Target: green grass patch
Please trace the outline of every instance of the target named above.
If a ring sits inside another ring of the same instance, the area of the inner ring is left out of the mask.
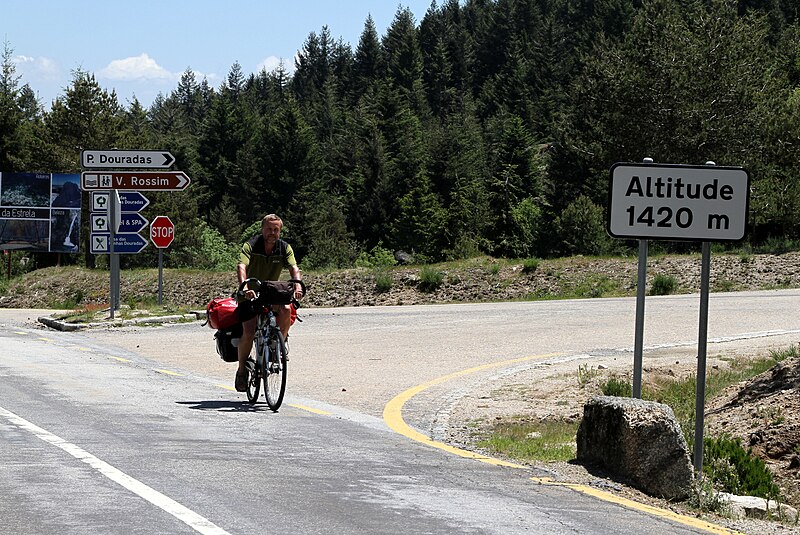
[[[591,274],[567,291],[566,297],[585,298],[596,298],[621,295],[623,292],[619,284],[608,277],[603,275]]]
[[[707,373],[706,378],[706,400],[715,397],[727,387],[731,385],[754,377],[770,369],[778,363],[786,359],[798,356],[798,346],[792,346],[784,351],[773,351],[766,357],[754,359],[735,358],[731,359],[728,367]],[[696,380],[696,376],[692,375],[682,380],[656,382],[654,386],[644,386],[642,394],[643,398],[663,403],[670,406],[688,438],[692,437],[694,432]]]
[[[433,267],[425,265],[420,269],[418,287],[421,291],[429,293],[434,291],[440,287],[444,278],[443,272]]]
[[[525,273],[533,273],[538,269],[540,262],[539,258],[531,257],[533,258],[528,258],[523,261],[522,272]]]
[[[605,396],[628,397],[632,397],[632,384],[625,380],[620,379],[616,377],[611,377],[601,386],[601,390]]]
[[[514,421],[495,424],[489,435],[478,443],[480,447],[505,456],[523,461],[566,461],[574,459],[576,451],[575,440],[578,426],[578,422],[556,422],[548,421],[540,422]]]
[[[678,284],[675,277],[663,274],[657,274],[653,279],[650,290],[650,295],[670,295],[676,292]]]
[[[385,293],[391,290],[393,283],[393,279],[392,274],[385,270],[376,270],[374,274],[375,288],[378,293]]]

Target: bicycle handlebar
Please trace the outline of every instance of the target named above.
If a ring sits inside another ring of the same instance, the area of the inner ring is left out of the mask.
[[[276,281],[262,281],[256,278],[247,278],[240,284],[235,295],[237,302],[244,302],[244,291],[245,285],[249,291],[251,290],[259,294],[262,285],[266,282],[278,282]],[[303,298],[306,293],[306,287],[303,281],[298,279],[289,279],[288,282],[300,285]],[[292,296],[290,303],[294,304],[296,308],[300,308],[300,303]]]

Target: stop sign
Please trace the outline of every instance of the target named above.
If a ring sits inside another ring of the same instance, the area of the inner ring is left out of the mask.
[[[157,216],[150,225],[150,234],[151,240],[156,248],[166,248],[170,246],[174,238],[174,225],[170,219],[166,216]]]

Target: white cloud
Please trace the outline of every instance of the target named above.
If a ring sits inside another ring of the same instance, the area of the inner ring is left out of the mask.
[[[279,58],[275,56],[270,56],[262,60],[257,66],[255,71],[258,73],[265,69],[268,73],[273,71],[278,68],[281,63],[283,64],[285,70],[290,73],[294,71],[294,61],[288,61],[282,58]]]
[[[61,70],[57,62],[52,59],[45,57],[33,57],[20,55],[12,58],[12,61],[15,65],[18,73],[22,75],[27,79],[33,81],[51,81],[58,80],[61,76]]]
[[[154,59],[150,58],[148,54],[144,53],[140,55],[112,61],[104,68],[97,72],[100,77],[112,80],[125,81],[160,80],[162,81],[179,79],[180,74],[174,74],[158,65]]]

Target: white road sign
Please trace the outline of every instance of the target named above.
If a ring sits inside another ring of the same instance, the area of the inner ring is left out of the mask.
[[[737,167],[618,163],[612,166],[609,193],[608,233],[617,238],[710,241],[737,241],[743,238],[746,231],[749,202],[749,173],[742,168]]]
[[[165,169],[171,167],[175,161],[174,155],[166,151],[124,150],[83,150],[81,154],[81,163],[84,168],[95,169]]]

